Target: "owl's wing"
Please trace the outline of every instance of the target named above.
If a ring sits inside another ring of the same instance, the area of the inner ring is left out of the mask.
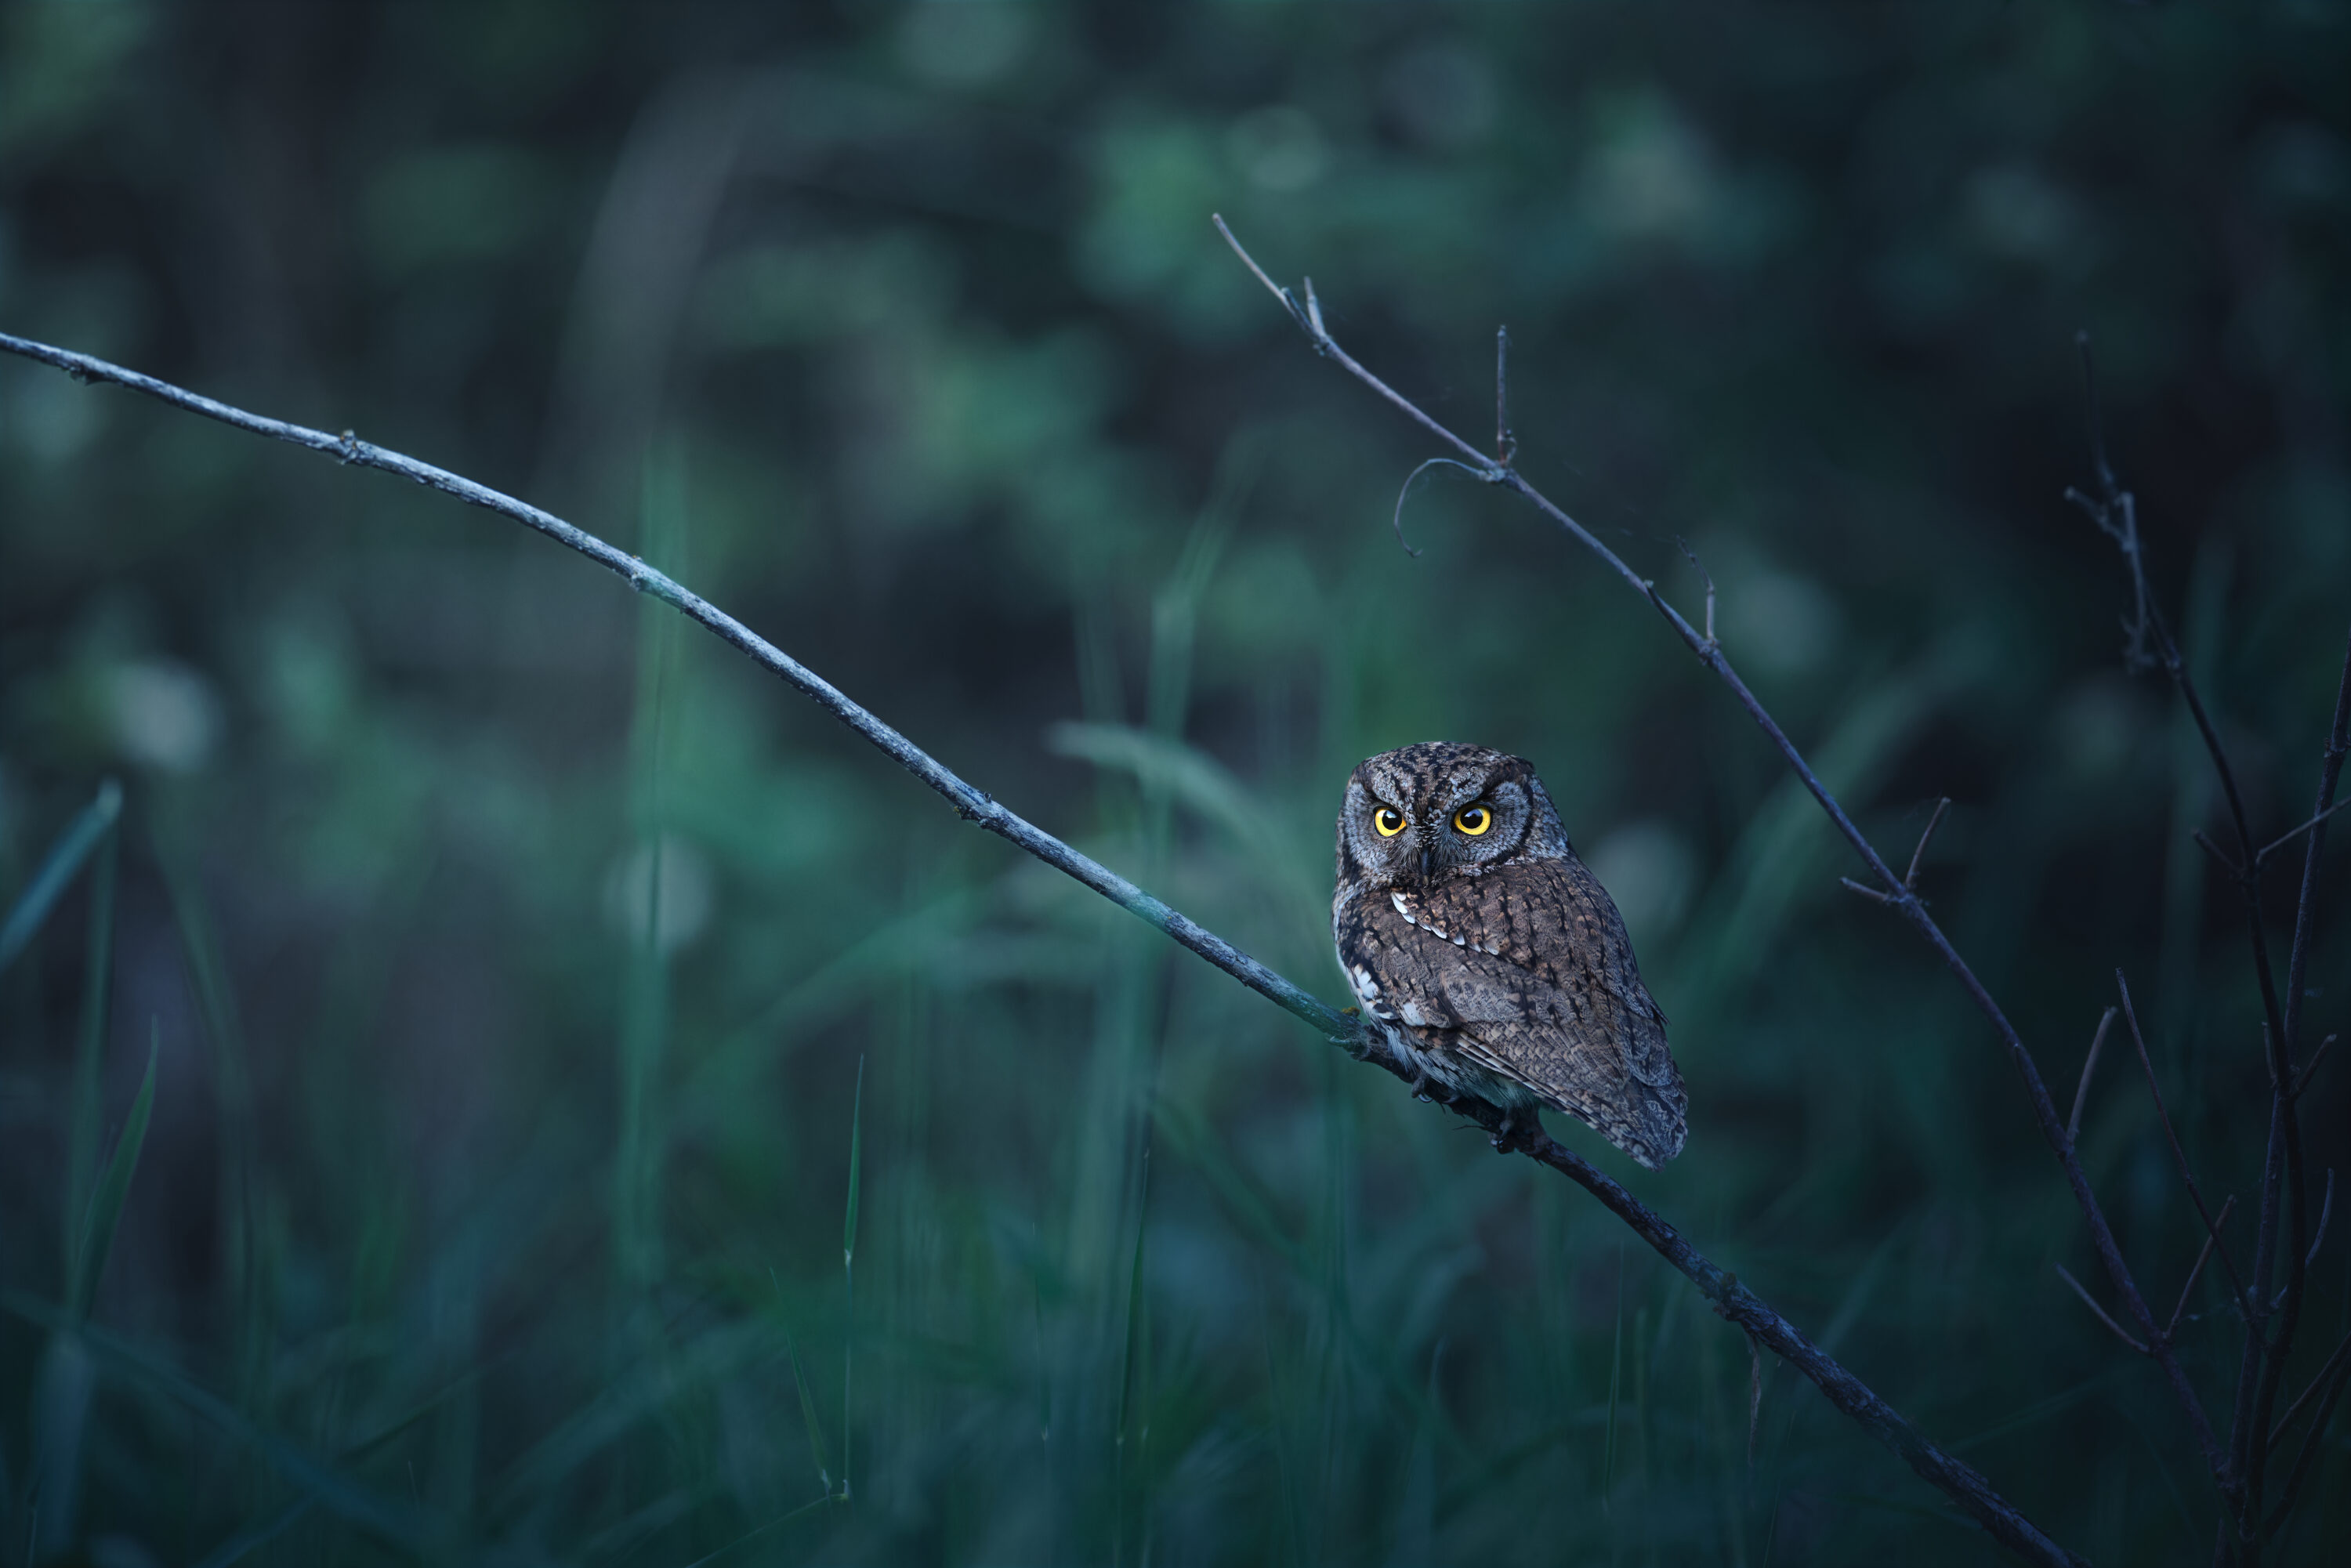
[[[1367,967],[1381,994],[1375,1010],[1405,1023],[1448,1032],[1447,1045],[1489,1071],[1526,1086],[1585,1120],[1646,1165],[1670,1158],[1681,1145],[1687,1099],[1666,1042],[1664,1016],[1640,981],[1620,916],[1589,872],[1573,859],[1499,867],[1423,892],[1366,891],[1344,917],[1350,966]]]
[[[1577,1013],[1595,1016],[1612,1028],[1628,1071],[1646,1084],[1679,1089],[1678,1076],[1666,1041],[1666,1016],[1644,986],[1621,915],[1597,879],[1571,853],[1568,857],[1496,867],[1462,884],[1462,893],[1445,912],[1456,923],[1449,934],[1528,973],[1577,1002]]]

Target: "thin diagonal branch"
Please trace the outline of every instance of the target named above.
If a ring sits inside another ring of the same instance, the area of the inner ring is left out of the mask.
[[[2337,801],[2265,845],[2255,854],[2256,864],[2264,862],[2271,854],[2284,846],[2302,833],[2317,828],[2338,811],[2351,805],[2351,799]]]
[[[2150,1354],[2150,1346],[2132,1335],[2113,1319],[2079,1281],[2061,1265],[2053,1265],[2055,1270],[2101,1322],[2129,1348],[2142,1354]]]
[[[2301,1071],[2294,1088],[2294,1096],[2298,1100],[2308,1088],[2317,1071],[2338,1037],[2331,1033],[2323,1039]]]
[[[2304,1260],[2306,1266],[2314,1262],[2323,1244],[2330,1218],[2335,1187],[2334,1172],[2331,1166],[2327,1171],[2324,1197],[2318,1219]]]
[[[1938,828],[1943,820],[1951,803],[1950,797],[1942,797],[1939,800],[1917,842],[1903,881],[1905,891],[1916,894],[1917,875],[1925,854]]]
[[[1706,667],[1726,685],[1867,868],[1882,893],[1869,892],[1903,915],[1930,946],[1993,1027],[2023,1081],[2036,1118],[2088,1224],[2094,1249],[2143,1334],[2152,1340],[2158,1324],[2126,1263],[2074,1152],[2033,1057],[2009,1019],[1916,895],[1907,890],[1734,668],[1718,643],[1708,641],[1625,561],[1510,466],[1494,462],[1398,393],[1346,353],[1320,325],[1318,312],[1300,313],[1294,297],[1271,280],[1238,243],[1219,216],[1215,225],[1244,263],[1289,308],[1317,352],[1335,362],[1418,426],[1536,508],[1646,600]],[[2170,1347],[2158,1343],[2153,1355],[2186,1412],[2207,1466],[2220,1474],[2225,1458],[2198,1396]]]
[[[259,416],[95,358],[1,333],[0,349],[68,371],[78,381],[117,383],[237,428],[402,476],[530,527],[577,551],[674,606],[799,690],[943,796],[964,816],[1102,894],[1307,1023],[1332,1042],[1409,1082],[1415,1072],[1374,1047],[1358,1024],[1133,883],[1012,812],[939,764],[901,734],[737,620],[634,557],[542,510],[457,475],[368,443]],[[1667,1222],[1596,1167],[1537,1129],[1508,1128],[1510,1147],[1581,1184],[1709,1298],[1718,1312],[1796,1365],[1836,1406],[1969,1513],[2008,1549],[2036,1562],[2071,1566],[2079,1563],[2001,1498],[1980,1475],[1926,1440],[1905,1418],[1731,1275],[1711,1263]],[[1452,1108],[1501,1141],[1507,1132],[1503,1111],[1464,1096]],[[1320,311],[1309,288],[1305,307],[1282,295],[1301,325],[1320,333]]]
[[[2066,1138],[2069,1145],[2076,1143],[2088,1092],[2103,1045],[2118,1009],[2110,1006],[2103,1013],[2085,1059],[2066,1127]]]
[[[2287,1519],[2299,1490],[2323,1444],[2325,1433],[2347,1382],[2351,1382],[2351,1363],[2337,1361],[2294,1462],[2280,1494],[2278,1502],[2263,1522],[2263,1531],[2273,1533]]]
[[[2252,1305],[2242,1280],[2220,1236],[2219,1223],[2206,1205],[2168,1115],[2123,971],[2116,969],[2116,976],[2122,1009],[2160,1123],[2175,1159],[2176,1166],[2207,1231],[2210,1244],[2218,1247],[2223,1269],[2229,1274],[2239,1306],[2251,1316]]]
[[[2174,1311],[2165,1327],[2164,1335],[2168,1340],[2174,1334],[2185,1312],[2194,1289],[2219,1240],[2219,1227],[2224,1226],[2233,1208],[2235,1199],[2232,1196],[2226,1199],[2190,1270],[2185,1279]]]
[[[2304,1406],[2327,1385],[2351,1354],[2351,1333],[2346,1333],[2303,1392],[2279,1418],[2268,1437],[2269,1446],[2273,1448],[2281,1442]]]

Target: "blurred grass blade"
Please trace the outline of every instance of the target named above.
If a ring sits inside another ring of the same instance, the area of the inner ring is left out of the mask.
[[[812,1500],[759,1526],[687,1564],[685,1568],[704,1568],[760,1536],[829,1503],[832,1499],[829,1495]]]
[[[160,1050],[160,1020],[151,1026],[151,1054],[143,1080],[113,1154],[91,1199],[73,1256],[72,1284],[67,1303],[71,1322],[78,1326],[88,1318],[141,1152],[151,1118]]]
[[[105,832],[93,874],[86,953],[83,1006],[77,1048],[71,1110],[66,1202],[61,1214],[62,1256],[74,1258],[95,1178],[101,1126],[102,1056],[109,1019],[115,898],[120,860],[120,832]]]
[[[47,1563],[58,1558],[74,1544],[80,1490],[81,1465],[96,1381],[96,1368],[80,1334],[67,1327],[50,1334],[36,1372],[31,1415],[31,1478],[30,1563]]]
[[[271,1518],[240,1530],[196,1563],[194,1568],[229,1568],[281,1534],[306,1515],[314,1504],[309,1497],[302,1497],[296,1500]]]
[[[840,1496],[845,1501],[851,1497],[852,1448],[851,1415],[855,1323],[854,1312],[853,1261],[859,1205],[862,1149],[862,1093],[865,1059],[861,1053],[852,1105],[852,1140],[843,1237],[844,1277],[842,1470]]]
[[[862,1090],[865,1059],[861,1054],[854,1092],[847,1197],[842,1246],[845,1269],[852,1264],[858,1218],[862,1139]]]
[[[5,971],[38,931],[67,885],[119,819],[122,796],[120,783],[110,778],[102,782],[94,797],[61,834],[0,925],[0,971]]]
[[[1617,1286],[1604,1458],[1603,1507],[1607,1510],[1613,1503],[1614,1465],[1617,1448],[1619,1409],[1622,1380],[1624,1340],[1624,1254],[1621,1246],[1618,1250]]]
[[[784,1333],[786,1349],[807,1434],[818,1469],[820,1487],[829,1499],[831,1493],[829,1451],[813,1398],[797,1355],[796,1344],[781,1309],[782,1289],[771,1268],[770,1277],[778,1296],[778,1322]]]
[[[413,1552],[421,1552],[436,1536],[423,1513],[409,1505],[383,1498],[351,1480],[178,1372],[156,1354],[97,1328],[84,1326],[74,1338],[102,1370],[167,1396],[220,1431],[257,1452],[279,1476],[337,1515]],[[63,1333],[73,1326],[64,1310],[15,1291],[0,1291],[0,1310],[38,1326]]]

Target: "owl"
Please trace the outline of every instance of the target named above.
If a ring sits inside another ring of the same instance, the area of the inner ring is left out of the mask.
[[[1544,789],[1526,760],[1479,747],[1433,741],[1384,753],[1360,763],[1349,779],[1337,827],[1333,934],[1339,961],[1367,1019],[1425,1093],[1432,1083],[1484,1099],[1529,1124],[1546,1104],[1576,1115],[1645,1167],[1656,1168],[1679,1152],[1685,1140],[1687,1095],[1667,1044],[1665,1016],[1643,986],[1622,918],[1607,894],[1573,852]]]

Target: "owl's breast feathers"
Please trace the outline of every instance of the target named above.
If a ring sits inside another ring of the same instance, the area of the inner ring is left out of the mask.
[[[1644,1165],[1655,1167],[1678,1152],[1685,1136],[1686,1094],[1667,1048],[1664,1016],[1641,982],[1621,917],[1589,871],[1572,857],[1489,867],[1480,873],[1412,888],[1359,887],[1334,909],[1334,932],[1342,962],[1369,1013],[1394,1028],[1401,1026],[1423,1051],[1457,1055],[1512,1087],[1583,1119]]]

